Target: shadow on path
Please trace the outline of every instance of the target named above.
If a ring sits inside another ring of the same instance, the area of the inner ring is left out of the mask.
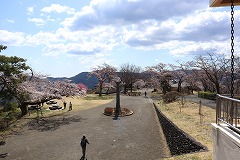
[[[119,113],[115,113],[113,120],[119,120]]]
[[[0,141],[0,146],[5,144],[5,141]]]
[[[3,153],[5,154],[0,154],[0,158],[4,158],[8,156],[8,153]]]
[[[60,128],[61,126],[71,124],[69,123],[76,122],[80,122],[85,119],[79,116],[65,116],[63,117],[53,117],[38,119],[40,120],[35,119],[28,123],[28,126],[29,130],[36,130],[41,132],[48,131],[52,131]]]

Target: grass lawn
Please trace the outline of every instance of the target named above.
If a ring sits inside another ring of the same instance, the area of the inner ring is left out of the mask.
[[[181,113],[180,110],[181,102],[179,101],[167,104],[166,104],[161,101],[160,101],[155,102],[155,103],[162,113],[176,125],[181,129],[192,137],[203,145],[207,147],[209,151],[191,154],[187,154],[163,159],[164,160],[212,160],[212,153],[213,151],[211,124],[215,122],[215,110],[205,106],[202,106],[202,118],[200,121],[199,108],[199,104],[188,101],[185,103],[183,108],[181,108]]]
[[[86,97],[63,97],[63,98],[59,100],[60,99],[55,99],[53,100],[57,102],[57,104],[63,108],[63,104],[64,100],[67,104],[67,105],[65,110],[49,110],[48,107],[51,106],[44,103],[44,105],[42,109],[43,113],[43,117],[47,117],[49,116],[61,114],[65,113],[69,111],[69,103],[72,102],[73,106],[73,110],[71,111],[83,110],[88,109],[99,106],[105,104],[106,104],[112,101],[114,99],[109,96],[108,97],[106,96],[100,97],[97,95],[89,95]],[[37,114],[36,113],[30,115],[31,118],[36,117]],[[87,98],[90,97],[92,98]],[[28,115],[27,117],[29,117]]]
[[[64,110],[51,110],[47,109],[52,105],[47,105],[45,102],[42,108],[42,109],[43,117],[39,111],[39,117],[42,118],[46,117],[59,115],[67,113],[69,109],[69,104],[71,101],[73,105],[73,109],[71,112],[88,109],[102,105],[111,102],[113,100],[113,96],[111,99],[111,96],[104,96],[100,98],[99,97],[98,95],[89,95],[87,96],[92,98],[76,97],[62,97],[64,98],[59,100],[57,99],[52,99],[57,102],[57,104],[63,108],[63,101],[65,100],[67,103],[66,109]],[[16,132],[21,128],[28,123],[28,121],[32,119],[37,118],[37,112],[35,109],[34,111],[30,111],[30,115],[28,114],[23,117],[15,122],[9,127],[2,131],[0,131],[0,137],[3,136],[5,136],[13,132]]]

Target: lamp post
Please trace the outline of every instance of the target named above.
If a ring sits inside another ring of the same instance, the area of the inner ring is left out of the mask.
[[[118,77],[116,77],[115,80],[116,86],[117,84],[116,89],[116,113],[119,114],[120,110],[121,112],[120,103],[120,85],[121,79]]]

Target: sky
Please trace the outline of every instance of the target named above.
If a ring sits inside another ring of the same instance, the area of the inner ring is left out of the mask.
[[[121,65],[128,63],[144,68],[148,66],[152,66],[159,63],[172,64],[179,62],[184,63],[192,60],[193,57],[210,53],[223,54],[230,57],[231,42],[230,39],[231,34],[230,29],[230,7],[223,7],[209,8],[209,0],[153,0],[149,1],[143,0],[57,0],[2,0],[0,7],[0,44],[8,46],[7,50],[1,52],[2,55],[11,56],[17,56],[26,59],[28,64],[36,72],[55,77],[71,77],[76,75],[81,72],[90,71],[95,67],[100,66],[105,63],[114,66],[119,70]],[[240,13],[239,7],[235,7],[235,54],[239,55]]]

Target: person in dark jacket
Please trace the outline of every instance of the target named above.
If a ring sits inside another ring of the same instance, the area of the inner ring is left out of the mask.
[[[80,144],[82,148],[82,154],[83,154],[81,159],[84,159],[86,154],[86,145],[90,143],[89,142],[86,137],[86,135],[83,135],[83,138],[82,136]]]
[[[73,110],[72,109],[72,102],[70,102],[69,105],[69,111]]]
[[[66,105],[67,105],[66,101],[63,102],[64,108],[65,109],[66,109]]]

